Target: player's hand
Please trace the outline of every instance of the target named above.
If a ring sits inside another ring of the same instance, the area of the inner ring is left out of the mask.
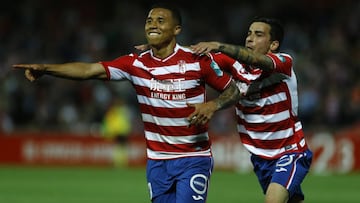
[[[42,64],[17,64],[12,66],[12,67],[18,69],[24,69],[25,71],[25,76],[28,80],[32,82],[36,80],[41,77],[44,73],[45,69],[45,66]]]
[[[220,43],[218,42],[212,41],[214,42],[200,42],[194,45],[191,45],[190,48],[197,54],[206,54],[212,51],[215,51],[219,49],[220,45]]]
[[[217,109],[215,102],[211,101],[206,103],[190,104],[186,104],[190,107],[194,107],[195,108],[194,112],[189,115],[188,118],[187,118],[191,126],[192,125],[203,125],[209,122],[212,117],[214,113]]]
[[[134,46],[134,48],[140,51],[144,51],[149,49],[151,47],[147,44],[140,44],[142,45],[138,45]]]

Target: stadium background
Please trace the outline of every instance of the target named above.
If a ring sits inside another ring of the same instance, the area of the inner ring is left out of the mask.
[[[10,65],[20,63],[60,63],[74,61],[92,62],[102,60],[111,60],[119,56],[134,51],[133,46],[145,42],[143,27],[148,7],[152,1],[99,1],[71,0],[54,1],[40,0],[6,0],[1,3],[0,12],[0,167],[4,179],[8,166],[10,177],[25,165],[58,166],[88,166],[90,171],[95,166],[113,167],[114,161],[112,156],[113,143],[103,138],[101,128],[104,116],[110,105],[119,98],[123,101],[130,112],[131,125],[129,161],[131,166],[142,167],[144,162],[142,131],[142,126],[134,92],[127,82],[118,83],[95,81],[78,82],[52,78],[47,76],[32,84],[24,78],[22,71],[13,70]],[[178,40],[182,44],[187,45],[202,41],[215,40],[243,45],[250,20],[255,16],[269,16],[278,18],[285,24],[286,32],[282,50],[293,55],[299,84],[299,113],[307,137],[315,152],[316,157],[311,174],[357,174],[360,169],[360,66],[360,2],[356,0],[313,0],[293,1],[279,0],[275,1],[261,0],[244,1],[224,0],[220,1],[177,1],[183,15],[183,30]],[[228,109],[217,113],[210,124],[217,167],[236,171],[247,174],[251,171],[247,154],[236,136],[232,117],[233,109]],[[359,201],[360,195],[351,192],[360,185],[357,181],[347,185],[347,196],[352,195]],[[209,98],[215,96],[216,92],[210,91]],[[11,169],[15,164],[16,170]]]

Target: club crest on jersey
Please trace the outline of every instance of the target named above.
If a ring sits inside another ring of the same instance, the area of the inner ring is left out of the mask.
[[[180,60],[178,61],[179,73],[184,74],[185,74],[186,70],[186,62],[184,60]]]

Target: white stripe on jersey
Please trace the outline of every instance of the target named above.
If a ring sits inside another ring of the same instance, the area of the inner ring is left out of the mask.
[[[183,136],[169,136],[161,135],[158,133],[151,132],[149,131],[145,131],[145,136],[147,140],[155,141],[170,144],[189,144],[198,142],[205,141],[209,140],[208,134],[206,133],[199,134],[195,135]]]
[[[149,72],[153,75],[161,75],[175,73],[179,73],[179,64],[171,65],[167,66],[155,67],[146,67],[143,63],[136,59],[133,64],[135,66],[145,70]],[[200,66],[199,62],[194,62],[196,63],[186,63],[186,71],[200,71]]]
[[[290,98],[291,96],[292,106],[292,111],[293,115],[297,116],[298,114],[298,98],[297,85],[297,81],[295,73],[293,69],[292,68],[291,74],[291,78],[290,80],[286,80],[287,86],[289,90]]]
[[[264,140],[272,140],[283,139],[289,137],[293,135],[293,129],[291,128],[274,132],[266,132],[258,131],[260,132],[246,130],[244,126],[242,125],[237,125],[238,132],[242,133],[247,134],[253,139]]]
[[[296,122],[295,125],[295,131],[297,131],[302,130],[302,126],[301,122]]]
[[[304,147],[306,144],[304,139],[300,140],[302,135],[301,131],[302,127],[300,122],[294,123],[293,116],[297,116],[298,101],[297,94],[297,80],[292,66],[292,59],[290,55],[286,54],[268,54],[273,61],[275,69],[280,68],[284,70],[275,70],[275,72],[285,72],[288,77],[282,80],[281,88],[283,88],[285,84],[287,88],[280,92],[280,86],[275,95],[272,91],[262,90],[269,95],[267,97],[254,100],[249,100],[243,99],[237,104],[236,113],[239,119],[237,127],[240,137],[248,151],[251,153],[265,157],[272,158],[277,156],[283,153],[287,150],[301,150],[297,147]],[[283,105],[289,105],[287,110],[281,112],[275,111],[277,112],[268,112],[268,108],[274,106],[275,109],[283,109]],[[270,132],[263,132],[263,129],[269,126],[269,123],[271,126]],[[244,78],[248,77],[247,72],[244,73],[238,72]],[[284,143],[294,143],[287,146],[283,146]],[[291,60],[286,61],[284,57],[289,57]],[[271,146],[266,145],[267,141],[271,142]],[[280,61],[274,60],[276,56]],[[241,136],[242,134],[246,134],[248,136]],[[254,77],[258,76],[254,73]],[[277,140],[280,142],[273,142]],[[293,135],[297,132],[296,136]],[[246,129],[252,129],[250,131]],[[286,104],[283,103],[285,100]],[[259,111],[259,113],[254,113]]]
[[[285,92],[281,92],[276,94],[275,94],[268,97],[260,98],[262,99],[252,100],[248,100],[246,99],[240,100],[241,104],[246,107],[248,106],[251,107],[258,106],[262,107],[266,105],[268,105],[275,104],[284,101],[288,100]]]
[[[202,68],[209,69],[208,64],[208,60],[206,57],[196,58],[194,53],[189,49],[180,46],[176,44],[173,54],[164,59],[155,58],[151,50],[143,53],[139,56],[135,55],[129,55],[130,57],[119,58],[113,61],[104,62],[109,73],[110,80],[119,80],[128,79],[135,87],[137,94],[137,99],[143,111],[142,112],[143,122],[154,123],[154,127],[160,130],[153,129],[155,134],[146,129],[145,136],[148,141],[147,146],[148,159],[171,159],[180,157],[199,156],[211,156],[211,152],[209,138],[207,133],[203,132],[203,128],[184,128],[179,137],[176,133],[163,135],[157,133],[180,126],[184,127],[188,125],[187,116],[174,114],[173,112],[191,109],[186,104],[203,103],[206,99],[206,92],[203,80],[208,82],[218,89],[222,89],[228,86],[225,82],[229,83],[232,81],[227,77],[218,77],[214,74],[204,75]],[[161,113],[165,113],[170,109],[171,115],[162,118]],[[196,73],[191,75],[190,71]],[[178,144],[178,146],[171,146],[174,144]]]
[[[245,115],[241,113],[237,110],[238,116],[242,119],[243,119],[248,123],[260,123],[258,124],[265,123],[274,123],[288,119],[290,116],[290,114],[288,110],[283,111],[275,114],[262,115],[258,114],[245,114]]]
[[[242,64],[237,61],[233,64],[233,65],[239,75],[240,75],[244,78],[250,81],[252,81],[260,77],[261,74],[260,73],[255,75],[256,74],[252,74],[245,70],[245,69]]]
[[[173,108],[183,108],[187,107],[187,104],[186,103],[192,104],[199,103],[203,103],[205,100],[205,96],[206,95],[202,94],[195,97],[187,98],[186,101],[182,100],[166,100],[154,98],[150,98],[145,96],[139,95],[137,95],[137,98],[140,104],[144,104],[153,106],[154,107]]]
[[[182,118],[175,118],[159,117],[148,114],[143,113],[142,116],[143,121],[146,122],[153,123],[162,126],[185,126],[189,125],[189,121],[185,118],[181,117]]]
[[[252,146],[253,145],[244,144],[244,145],[251,153],[267,157],[273,157],[284,152],[285,152],[285,148],[283,147],[279,149],[264,149]]]
[[[108,69],[110,73],[110,80],[121,80],[125,79],[125,78],[129,80],[131,79],[131,75],[126,72],[121,70],[121,69],[109,66]]]
[[[172,152],[164,152],[149,150],[151,149],[147,148],[147,152],[148,158],[153,159],[157,159],[161,160],[165,159],[169,159],[170,156],[172,159],[184,157],[197,156],[211,156],[211,150],[209,149],[204,151],[192,152],[178,152],[180,153]]]

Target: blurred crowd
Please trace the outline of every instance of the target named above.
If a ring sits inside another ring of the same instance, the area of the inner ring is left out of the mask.
[[[114,59],[118,56],[134,52],[134,45],[145,43],[144,30],[144,23],[151,1],[96,1],[74,0],[49,1],[45,0],[14,0],[2,2],[0,12],[0,132],[35,131],[49,131],[72,132],[87,134],[101,132],[105,114],[114,103],[120,103],[128,109],[132,132],[141,134],[142,124],[134,91],[129,82],[73,81],[45,76],[40,80],[32,83],[25,79],[22,71],[12,69],[11,64],[28,63],[60,63],[76,61],[91,62]],[[299,115],[305,130],[336,129],[354,125],[360,121],[360,1],[354,0],[337,1],[333,0],[274,1],[264,0],[238,1],[234,0],[178,2],[183,16],[183,30],[179,37],[179,42],[185,46],[201,41],[215,40],[243,45],[250,20],[256,16],[278,17],[284,24],[286,31],[282,50],[291,54],[294,59],[294,67],[297,74],[299,86]],[[228,109],[217,113],[211,123],[211,130],[220,134],[234,129],[233,109]],[[209,97],[216,96],[216,92],[210,90]]]

